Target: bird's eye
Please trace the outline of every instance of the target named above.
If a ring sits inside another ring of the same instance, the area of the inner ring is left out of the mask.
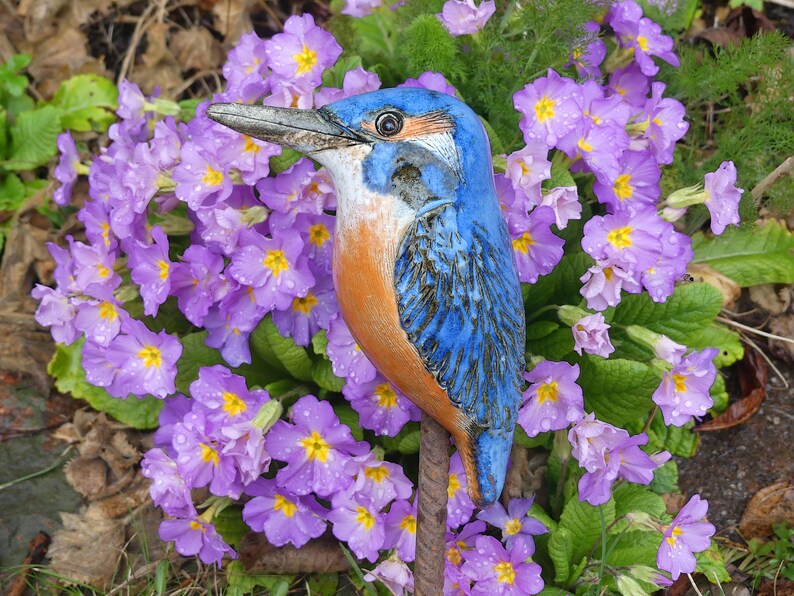
[[[401,130],[403,125],[403,119],[401,115],[395,112],[384,112],[378,116],[375,122],[375,128],[380,135],[388,137],[398,134]]]

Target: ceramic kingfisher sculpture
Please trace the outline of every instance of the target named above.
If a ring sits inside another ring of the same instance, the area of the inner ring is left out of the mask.
[[[481,122],[468,106],[451,96],[423,89],[406,88],[382,90],[351,97],[314,111],[241,104],[213,104],[206,113],[210,118],[242,133],[303,152],[329,170],[336,186],[338,207],[333,256],[333,275],[341,312],[359,346],[390,382],[451,433],[463,460],[471,498],[482,508],[496,501],[503,488],[523,382],[525,333],[523,303],[511,243],[494,187],[490,147]]]

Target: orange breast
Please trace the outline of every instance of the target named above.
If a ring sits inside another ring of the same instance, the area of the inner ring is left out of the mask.
[[[340,309],[353,335],[364,352],[387,379],[422,409],[443,425],[457,439],[465,425],[465,418],[451,403],[445,392],[425,366],[416,349],[410,342],[400,323],[394,287],[394,269],[399,242],[410,221],[401,221],[392,210],[392,201],[388,199],[377,199],[370,204],[371,209],[365,218],[338,218],[335,239],[333,271]]]

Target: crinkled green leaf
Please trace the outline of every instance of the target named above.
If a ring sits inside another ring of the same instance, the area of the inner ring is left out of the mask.
[[[744,355],[744,349],[738,333],[729,329],[721,323],[713,322],[707,327],[701,330],[697,336],[687,340],[686,345],[691,348],[699,350],[709,347],[719,348],[719,352],[714,359],[714,364],[720,368],[728,366],[742,359]]]
[[[103,388],[92,385],[86,381],[82,363],[82,349],[84,338],[68,346],[57,344],[55,353],[48,366],[48,372],[55,380],[55,386],[61,393],[69,393],[75,397],[86,401],[96,410],[105,412],[120,422],[137,429],[152,429],[158,426],[159,413],[165,401],[152,397],[138,398],[132,395],[124,399],[114,398]]]
[[[103,132],[116,120],[115,111],[117,107],[118,90],[115,84],[110,80],[95,74],[80,74],[62,82],[50,104],[58,108],[61,113],[61,124],[64,129],[70,129],[76,131],[88,131],[92,130]]]
[[[314,573],[307,580],[308,596],[336,596],[339,585],[339,577],[337,573]]]
[[[700,0],[679,0],[675,3],[671,3],[663,5],[646,0],[639,0],[643,8],[644,15],[655,22],[660,24],[666,33],[675,32],[680,32],[688,29],[700,5]]]
[[[26,196],[26,191],[25,186],[20,178],[12,173],[8,173],[0,182],[0,211],[16,211],[22,204]]]
[[[527,341],[526,346],[527,352],[531,355],[540,355],[547,359],[556,361],[564,359],[565,356],[573,352],[575,342],[570,328],[562,328],[560,327],[544,337],[536,340]]]
[[[8,114],[7,110],[0,104],[0,161],[6,159],[8,147],[8,132],[7,128]]]
[[[320,358],[312,364],[312,378],[319,387],[327,391],[340,392],[345,384],[345,380],[334,375],[330,361],[324,358]]]
[[[26,54],[14,54],[4,64],[0,66],[0,99],[3,95],[2,90],[12,96],[20,96],[24,94],[28,85],[28,78],[18,72],[23,69],[31,62],[31,56]]]
[[[731,578],[726,568],[724,557],[713,541],[708,550],[694,554],[697,561],[696,571],[704,574],[711,583],[727,583]]]
[[[592,548],[600,539],[602,532],[602,522],[599,507],[595,507],[574,497],[566,502],[559,522],[557,531],[564,529],[570,533],[571,539],[573,545],[571,561],[576,562],[587,556]],[[611,499],[600,507],[603,513],[604,527],[608,527],[615,519],[615,501]]]
[[[198,97],[200,98],[191,98],[179,101],[178,105],[180,109],[179,119],[183,122],[190,122],[195,116],[197,106],[206,99]]]
[[[288,589],[290,583],[294,580],[294,576],[259,573],[250,573],[246,571],[242,562],[238,560],[230,562],[226,567],[226,585],[223,592],[227,596],[244,596],[262,591],[255,588],[264,588],[270,596],[273,596],[275,590],[284,590],[280,586],[286,585]]]
[[[678,492],[678,469],[677,464],[674,460],[670,460],[655,470],[654,471],[654,478],[649,487],[653,491],[660,494]]]
[[[537,503],[533,502],[533,503],[528,513],[528,516],[532,517],[544,524],[549,531],[554,531],[557,527],[557,522],[548,514],[546,510]]]
[[[718,414],[724,411],[728,405],[729,397],[726,390],[724,378],[718,373],[710,389],[710,394],[714,402],[711,411]]]
[[[251,347],[264,361],[275,367],[280,367],[298,380],[312,382],[312,361],[305,348],[296,345],[292,338],[286,338],[281,335],[270,317],[266,317],[251,334]]]
[[[282,148],[281,154],[270,158],[269,163],[270,174],[278,174],[288,169],[303,157],[303,154],[293,150],[285,148]]]
[[[743,287],[768,283],[794,283],[794,236],[784,225],[774,221],[768,221],[765,225],[757,228],[728,229],[722,236],[708,238],[702,233],[695,234],[692,239],[695,254],[693,262],[707,264]]]
[[[326,357],[327,355],[327,349],[328,341],[327,334],[326,330],[322,329],[313,336],[311,341],[313,349],[316,355]]]
[[[355,55],[351,55],[345,54],[337,61],[332,68],[327,69],[323,72],[322,81],[323,86],[328,87],[342,88],[345,76],[348,72],[362,66],[362,57]]]
[[[250,529],[243,520],[242,515],[242,507],[233,505],[221,510],[212,520],[216,529],[226,543],[234,547],[237,546],[243,537]]]
[[[548,552],[554,566],[555,575],[554,578],[555,583],[565,585],[567,582],[571,572],[571,561],[573,554],[573,542],[570,530],[558,527],[556,531],[551,534],[548,545]]]
[[[57,137],[61,130],[59,110],[49,105],[41,108],[24,112],[17,115],[15,123],[10,127],[11,139],[11,148],[8,159],[3,165],[6,169],[17,170],[31,169],[47,163],[56,154],[57,148],[56,143]]]
[[[607,536],[607,552],[606,563],[612,567],[618,567],[636,565],[655,566],[656,556],[662,537],[660,533],[634,530],[613,533]],[[600,554],[597,550],[596,557],[600,559]]]
[[[661,413],[657,413],[647,433],[649,438],[649,445],[651,450],[656,451],[666,450],[675,455],[683,457],[692,457],[695,453],[699,440],[699,436],[691,430],[695,423],[691,421],[682,427],[665,425]]]
[[[552,272],[539,278],[535,284],[522,284],[527,320],[532,322],[536,311],[550,304],[580,304],[582,297],[579,292],[582,283],[579,279],[593,263],[592,259],[582,251],[570,254],[566,254]]]
[[[353,436],[357,442],[363,440],[363,431],[360,425],[358,413],[345,403],[346,404],[339,404],[334,406],[334,410],[341,423],[346,425],[350,428],[352,436]]]
[[[514,443],[522,447],[531,448],[550,445],[551,437],[551,433],[542,433],[535,437],[529,437],[521,426],[515,426]]]
[[[580,370],[579,383],[583,390],[586,411],[594,411],[598,419],[618,426],[623,426],[644,418],[649,414],[653,405],[651,395],[662,379],[648,364],[631,360],[583,356],[580,362]]]
[[[541,320],[539,321],[531,322],[526,327],[526,338],[530,341],[540,340],[546,337],[556,330],[560,328],[559,323],[547,320]]]
[[[385,450],[393,452],[396,451],[405,454],[411,454],[418,453],[420,440],[420,426],[418,422],[408,422],[394,438],[386,435],[380,437],[380,441]]]
[[[628,513],[637,511],[646,513],[655,518],[662,516],[665,511],[665,504],[661,497],[645,486],[632,483],[620,484],[613,492],[613,497],[615,501],[615,517],[621,517]]]

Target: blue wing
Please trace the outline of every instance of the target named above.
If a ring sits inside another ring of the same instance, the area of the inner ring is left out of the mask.
[[[523,303],[511,245],[506,226],[499,216],[487,228],[480,222],[471,222],[465,234],[459,229],[457,208],[454,203],[447,203],[418,216],[403,238],[395,267],[395,279],[401,323],[429,370],[434,374],[453,402],[462,409],[475,426],[512,434],[523,383],[525,331]]]

